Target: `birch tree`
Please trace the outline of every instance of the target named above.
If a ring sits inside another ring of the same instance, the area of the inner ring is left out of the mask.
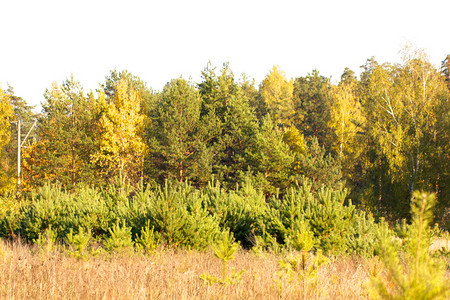
[[[449,93],[442,78],[437,70],[429,61],[425,53],[420,50],[405,49],[402,53],[403,63],[399,65],[384,64],[375,67],[369,81],[369,96],[365,105],[374,138],[379,144],[380,149],[387,159],[392,179],[405,182],[410,192],[419,187],[424,188],[429,187],[433,180],[431,175],[423,173],[429,161],[429,156],[436,148],[436,143],[445,132],[438,125],[438,121],[444,110],[444,106],[448,106]]]
[[[127,179],[136,182],[142,174],[144,154],[146,150],[146,146],[141,137],[142,127],[144,124],[144,115],[140,113],[141,96],[126,79],[122,78],[116,83],[112,101],[108,103],[104,100],[102,101],[104,107],[100,119],[100,125],[101,129],[100,138],[100,149],[92,157],[94,162],[98,163],[102,169],[103,175],[108,177],[115,176],[119,176],[125,180]]]
[[[359,100],[356,94],[356,82],[342,82],[338,85],[332,88],[332,99],[330,107],[330,119],[327,125],[331,128],[334,138],[334,148],[340,160],[344,160],[347,156],[356,150],[355,137],[358,133],[362,131],[362,124],[364,120]]]

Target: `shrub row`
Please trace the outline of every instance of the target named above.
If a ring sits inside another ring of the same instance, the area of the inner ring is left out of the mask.
[[[375,223],[372,217],[363,212],[359,212],[346,197],[346,189],[333,189],[323,188],[313,192],[309,180],[304,180],[302,185],[288,190],[281,196],[276,195],[266,200],[262,191],[255,187],[249,178],[233,190],[226,190],[216,182],[210,182],[207,187],[199,190],[186,183],[167,183],[161,186],[133,189],[126,185],[118,186],[112,185],[104,189],[81,186],[71,193],[61,190],[58,186],[45,185],[36,193],[21,201],[15,200],[12,196],[0,198],[0,236],[4,238],[20,236],[31,243],[39,240],[49,227],[58,239],[67,241],[68,237],[72,240],[77,233],[81,237],[86,233],[109,249],[115,249],[122,243],[127,244],[160,241],[169,246],[185,247],[202,250],[211,246],[226,232],[231,232],[244,248],[253,247],[276,250],[287,246],[301,251],[307,245],[330,254],[356,253],[367,256],[374,255],[374,242],[376,233],[384,225]]]

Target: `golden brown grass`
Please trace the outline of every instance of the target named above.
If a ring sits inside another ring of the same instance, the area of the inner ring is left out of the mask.
[[[285,256],[266,253],[258,255],[250,251],[240,251],[229,265],[237,271],[245,269],[240,283],[225,285],[217,283],[209,285],[200,280],[201,275],[207,273],[217,277],[221,276],[221,261],[214,257],[212,252],[202,252],[160,249],[153,255],[148,257],[139,254],[101,255],[93,258],[88,262],[70,257],[63,253],[56,251],[48,255],[40,253],[19,242],[8,243],[0,241],[3,245],[3,255],[0,249],[0,299],[7,299],[317,299],[363,299],[369,297],[364,287],[369,277],[368,260],[357,258],[340,258],[333,260],[318,271],[317,278],[317,286],[310,280],[306,286],[298,276],[290,281],[286,273],[280,269],[279,260]],[[303,292],[307,286],[307,293]]]

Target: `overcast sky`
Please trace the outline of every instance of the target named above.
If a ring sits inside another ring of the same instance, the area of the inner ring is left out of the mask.
[[[304,76],[316,68],[323,75],[338,80],[344,68],[348,67],[359,73],[359,68],[372,55],[380,62],[400,62],[399,51],[407,41],[426,50],[432,62],[437,66],[450,53],[449,0],[405,1],[401,0],[355,1],[342,0],[304,1],[260,1],[244,0],[234,1],[194,0],[154,1],[46,0],[35,1],[0,0],[1,13],[0,18],[1,41],[0,46],[0,82],[4,90],[7,82],[14,87],[16,94],[35,106],[44,100],[43,94],[53,81],[60,83],[73,74],[75,79],[81,82],[86,92],[97,88],[111,69],[127,70],[143,79],[153,90],[161,90],[167,81],[181,76],[199,81],[201,72],[209,61],[220,68],[223,62],[229,62],[235,75],[245,72],[259,83],[275,64],[292,77]]]

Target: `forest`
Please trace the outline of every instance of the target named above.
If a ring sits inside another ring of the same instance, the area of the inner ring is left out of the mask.
[[[407,240],[404,245],[416,255],[410,280],[396,281],[402,291],[429,281],[438,296],[444,295],[449,286],[435,278],[415,277],[419,269],[419,248],[423,246],[422,229],[426,227],[430,236],[440,236],[450,228],[450,55],[444,57],[441,66],[434,66],[422,50],[406,49],[401,51],[402,63],[377,62],[372,56],[363,64],[360,77],[347,67],[336,84],[316,70],[290,80],[277,65],[272,68],[260,84],[245,75],[235,76],[228,62],[219,68],[208,63],[201,73],[201,82],[193,82],[182,77],[170,80],[161,91],[154,91],[137,76],[127,71],[111,70],[97,91],[86,92],[73,76],[45,90],[42,112],[38,113],[10,87],[0,91],[0,203],[0,236],[5,239],[21,238],[46,249],[57,241],[65,243],[73,256],[85,258],[98,250],[94,242],[101,244],[106,251],[131,248],[151,253],[159,244],[177,248],[203,250],[213,247],[216,257],[224,262],[222,276],[202,275],[202,279],[210,284],[238,282],[242,273],[228,274],[228,266],[238,245],[244,249],[280,253],[286,248],[302,251],[303,255],[279,265],[290,275],[301,273],[303,294],[307,289],[304,278],[309,262],[314,270],[333,255],[356,255],[367,258],[384,255],[386,268],[396,275],[394,248],[380,247],[379,240],[388,245],[394,237]],[[20,186],[17,185],[17,168],[18,120],[21,120],[21,169]],[[385,288],[376,278],[372,287],[383,295]],[[429,276],[440,274],[433,263],[421,261],[431,267]],[[430,291],[430,286],[419,286],[419,291]],[[301,263],[303,267],[301,272],[293,267]],[[395,294],[391,285],[387,283],[386,289]],[[311,289],[308,295],[320,292]]]
[[[404,51],[402,64],[379,63],[373,58],[366,60],[359,80],[350,69],[345,69],[338,84],[333,84],[316,70],[303,77],[288,79],[280,68],[275,65],[259,86],[244,75],[237,80],[227,62],[220,70],[208,64],[202,72],[202,82],[196,83],[180,78],[169,81],[161,92],[152,91],[142,80],[126,71],[111,71],[98,91],[85,93],[82,86],[72,77],[47,89],[41,112],[36,114],[25,100],[15,95],[12,86],[1,92],[0,144],[2,161],[0,177],[0,192],[7,193],[16,189],[17,146],[17,120],[22,120],[21,141],[38,120],[22,148],[21,192],[29,192],[47,183],[52,183],[70,191],[83,184],[101,187],[121,179],[133,186],[163,184],[165,180],[186,182],[200,188],[216,180],[229,190],[249,178],[269,197],[309,178],[315,191],[322,185],[335,189],[343,185],[354,204],[377,215],[393,219],[408,217],[411,194],[415,190],[426,190],[437,194],[436,219],[448,227],[450,192],[449,161],[450,132],[449,105],[449,56],[444,60],[440,70],[431,65],[423,51]]]

